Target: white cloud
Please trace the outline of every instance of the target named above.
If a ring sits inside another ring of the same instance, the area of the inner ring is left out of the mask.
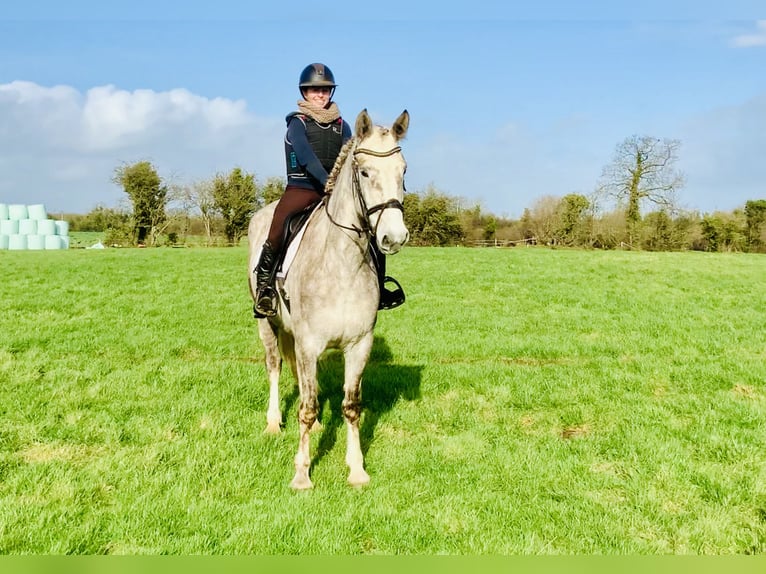
[[[110,85],[90,89],[86,95],[82,111],[85,145],[95,149],[118,147],[135,137],[148,138],[167,130],[185,126],[190,123],[197,124],[201,130],[215,132],[250,123],[251,119],[248,115],[244,100],[234,101],[219,98],[211,100],[195,95],[184,89],[177,89],[160,93],[149,90],[123,91]]]
[[[766,46],[766,20],[756,21],[756,33],[738,35],[733,40],[733,45],[737,47],[743,47]]]
[[[44,202],[57,211],[86,212],[97,204],[116,205],[123,193],[110,183],[114,169],[123,163],[146,159],[153,162],[160,175],[184,182],[212,176],[239,166],[260,178],[281,175],[284,163],[282,145],[284,125],[281,119],[263,119],[250,113],[244,100],[209,99],[182,89],[159,92],[148,90],[124,91],[111,85],[95,87],[83,93],[69,86],[44,87],[30,82],[16,81],[0,85],[0,203]]]

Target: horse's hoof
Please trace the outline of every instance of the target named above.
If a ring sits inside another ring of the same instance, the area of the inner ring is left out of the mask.
[[[362,469],[357,471],[353,471],[349,474],[348,481],[350,485],[356,487],[360,487],[366,485],[370,482],[370,478],[368,474]]]
[[[281,428],[279,423],[268,423],[266,429],[265,427],[264,434],[266,434],[277,435],[281,433]]]
[[[308,476],[295,474],[296,475],[290,483],[290,487],[295,490],[307,490],[313,488],[313,484]]]

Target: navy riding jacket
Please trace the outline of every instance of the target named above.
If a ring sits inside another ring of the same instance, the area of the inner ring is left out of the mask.
[[[323,195],[329,173],[341,148],[352,136],[350,125],[341,118],[328,124],[324,124],[298,112],[293,112],[286,117],[287,131],[285,138],[285,146],[287,177],[287,185],[314,190]]]

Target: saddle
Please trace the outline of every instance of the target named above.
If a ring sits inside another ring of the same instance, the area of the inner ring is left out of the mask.
[[[288,246],[289,244],[308,221],[310,215],[321,201],[319,201],[296,213],[290,215],[286,220],[283,238],[283,245]]]

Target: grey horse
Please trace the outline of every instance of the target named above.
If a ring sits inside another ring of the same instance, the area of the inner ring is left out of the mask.
[[[299,387],[299,442],[295,462],[295,475],[290,484],[293,489],[313,488],[310,476],[310,430],[317,424],[318,404],[317,363],[327,349],[339,349],[344,355],[344,396],[342,408],[347,428],[346,464],[349,468],[348,482],[355,486],[367,484],[371,478],[365,470],[360,442],[361,390],[362,374],[371,351],[380,295],[375,267],[370,255],[369,242],[375,240],[384,255],[396,254],[410,238],[403,217],[404,176],[406,165],[399,143],[408,131],[409,113],[404,110],[390,128],[375,125],[364,109],[356,118],[354,135],[341,151],[326,186],[327,196],[308,221],[301,243],[279,287],[278,314],[274,317],[258,319],[259,334],[265,349],[265,359],[270,388],[266,432],[279,433],[282,420],[278,385],[283,358],[289,365]],[[253,273],[270,224],[275,204],[271,203],[254,214],[248,229],[250,293],[255,298]]]

